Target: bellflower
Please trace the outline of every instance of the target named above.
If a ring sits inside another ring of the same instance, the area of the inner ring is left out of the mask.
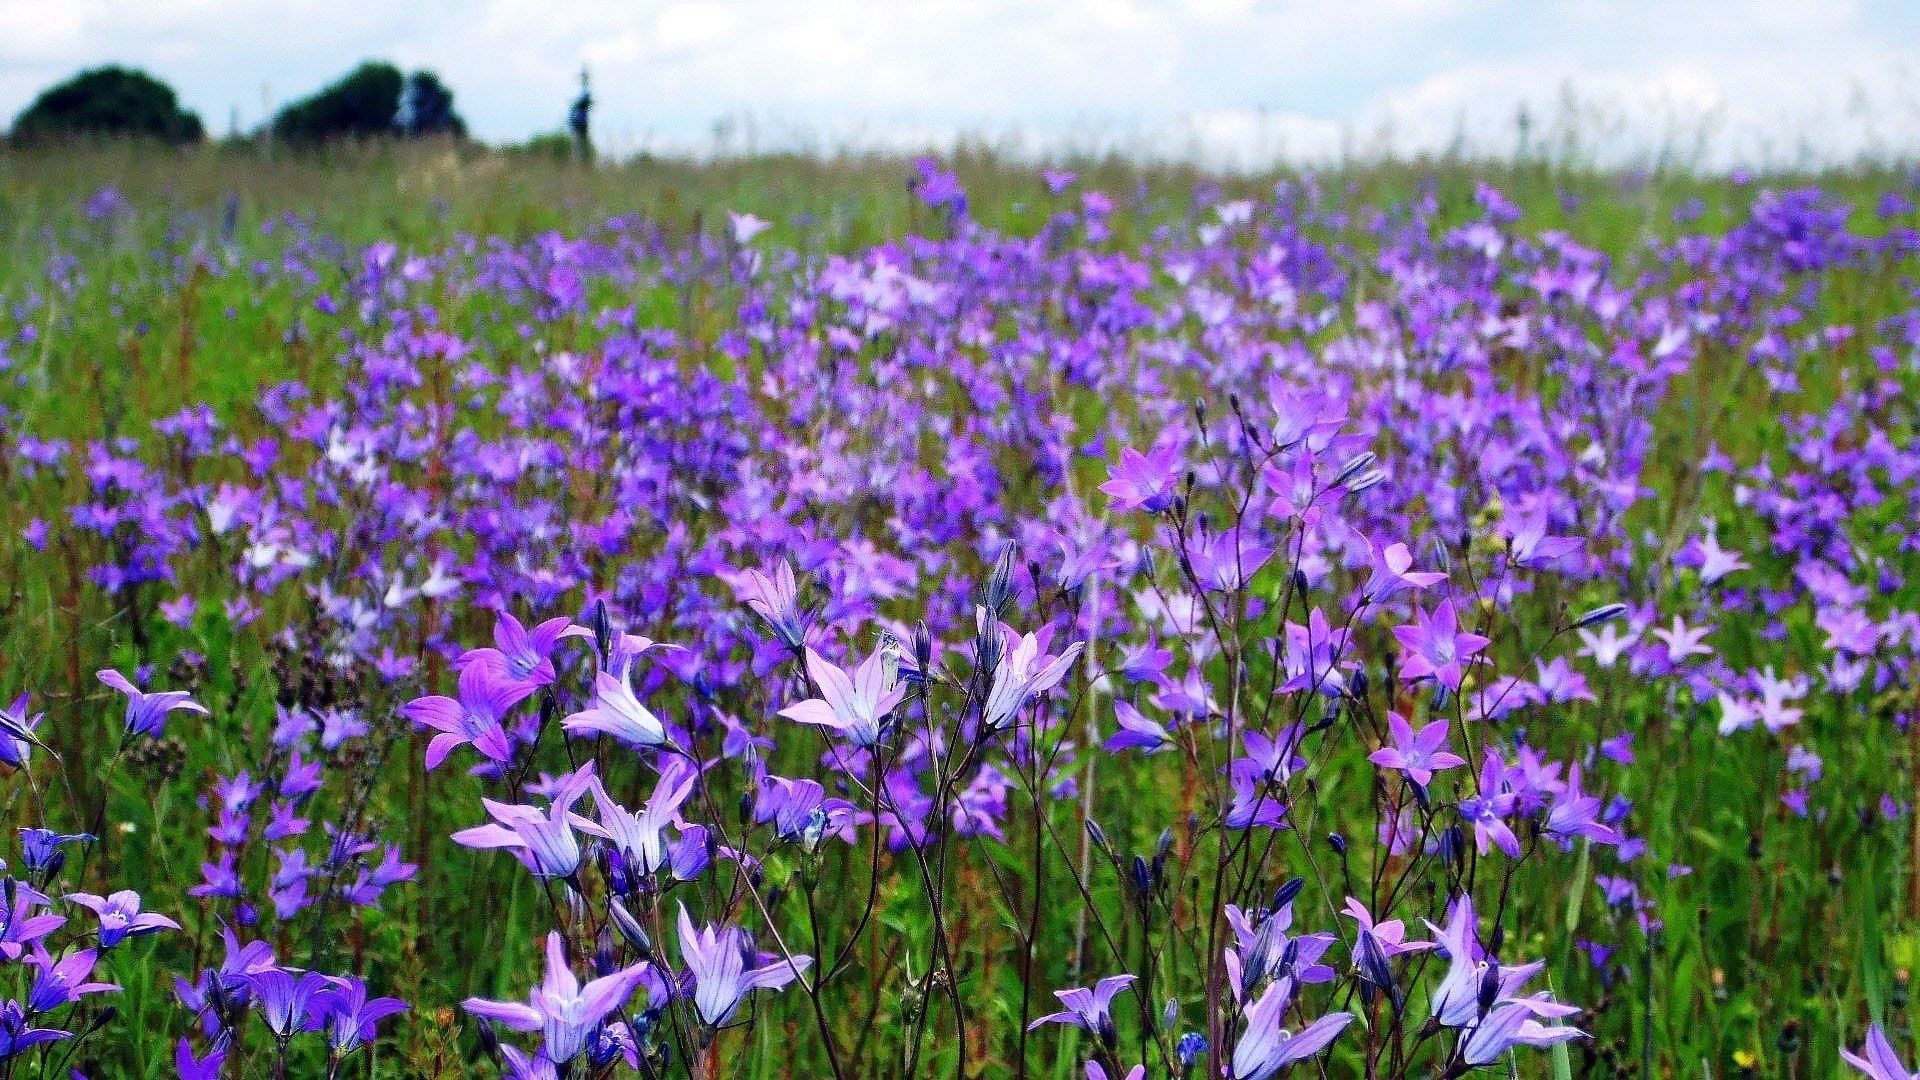
[[[806,670],[822,696],[796,703],[780,710],[780,714],[797,722],[826,727],[839,732],[857,747],[871,747],[881,740],[887,720],[905,697],[908,684],[894,679],[884,650],[877,650],[860,663],[851,675],[822,658],[810,647],[805,652]]]
[[[401,714],[417,724],[438,731],[429,743],[424,764],[428,770],[436,769],[455,748],[469,744],[491,763],[504,764],[512,755],[512,741],[502,724],[511,709],[533,692],[534,687],[527,683],[507,679],[495,665],[473,662],[459,671],[457,699],[435,694],[414,699],[401,707]]]
[[[788,957],[755,952],[744,930],[734,926],[695,928],[683,903],[679,908],[678,927],[683,960],[694,982],[694,1001],[701,1020],[711,1028],[723,1027],[732,1019],[744,998],[756,990],[779,990],[800,977],[812,965],[812,957],[800,955]]]
[[[161,914],[141,911],[141,896],[133,890],[121,890],[104,897],[86,893],[71,893],[65,898],[94,912],[99,920],[99,944],[102,949],[111,949],[127,937],[150,934],[165,929],[181,929],[177,922]]]
[[[1446,749],[1449,723],[1443,718],[1422,726],[1417,732],[1398,712],[1389,713],[1389,726],[1395,744],[1375,751],[1369,756],[1369,760],[1383,768],[1399,770],[1420,787],[1430,787],[1434,772],[1467,764],[1466,760]]]
[[[1092,989],[1082,988],[1055,991],[1055,995],[1065,1007],[1062,1011],[1040,1017],[1029,1024],[1029,1032],[1047,1024],[1060,1024],[1078,1027],[1096,1036],[1110,1049],[1117,1043],[1117,1033],[1110,1011],[1113,998],[1138,980],[1136,975],[1122,974],[1099,980]]]
[[[1057,657],[1041,656],[1037,636],[1033,634],[1020,635],[1003,625],[999,629],[1002,643],[999,662],[994,668],[989,692],[982,708],[982,722],[987,729],[996,730],[1009,726],[1027,704],[1057,686],[1083,651],[1084,643],[1072,643]]]
[[[532,990],[528,1002],[504,1002],[470,997],[461,1006],[468,1012],[521,1032],[541,1031],[544,1038],[541,1055],[555,1065],[565,1065],[580,1055],[597,1025],[624,1004],[644,977],[646,964],[619,969],[582,985],[567,963],[564,939],[555,931],[546,940],[546,974],[543,983]]]
[[[1296,1032],[1283,1028],[1291,1002],[1293,987],[1292,979],[1282,978],[1271,983],[1245,1013],[1245,1028],[1235,1049],[1228,1071],[1231,1080],[1267,1080],[1291,1064],[1304,1060],[1326,1049],[1354,1018],[1351,1014],[1342,1012],[1329,1013]]]
[[[570,879],[578,871],[583,855],[575,830],[605,839],[609,834],[602,826],[572,811],[573,804],[589,790],[596,777],[591,761],[579,771],[563,778],[554,791],[546,812],[528,805],[500,803],[483,797],[482,803],[494,822],[462,830],[451,835],[456,843],[473,849],[507,849],[540,879]]]
[[[1110,478],[1098,488],[1113,498],[1115,507],[1123,510],[1140,509],[1154,514],[1171,507],[1176,499],[1181,473],[1181,466],[1177,448],[1163,445],[1144,454],[1130,447],[1122,449],[1120,462],[1111,467]]]
[[[177,709],[207,715],[209,710],[193,700],[186,691],[143,692],[119,672],[109,669],[97,672],[98,681],[126,696],[127,700],[124,719],[124,730],[128,738],[139,736],[157,737],[163,733],[167,715]]]
[[[1459,691],[1464,675],[1464,665],[1474,659],[1491,641],[1486,637],[1460,630],[1454,605],[1450,599],[1442,602],[1431,614],[1416,612],[1415,623],[1393,627],[1392,631],[1403,647],[1401,672],[1408,680],[1431,676],[1448,690]]]
[[[1920,1080],[1920,1073],[1909,1071],[1899,1059],[1893,1047],[1878,1024],[1870,1026],[1865,1043],[1858,1054],[1842,1049],[1841,1056],[1844,1062],[1873,1080]]]
[[[664,723],[637,698],[631,684],[631,670],[635,660],[654,645],[650,640],[622,634],[615,642],[609,662],[596,673],[593,699],[588,707],[563,719],[562,727],[571,734],[606,734],[630,746],[642,748],[664,745],[668,737]]]

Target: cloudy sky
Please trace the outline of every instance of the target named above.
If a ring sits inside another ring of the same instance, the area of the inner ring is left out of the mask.
[[[1863,153],[1920,155],[1920,3],[1904,0],[694,0],[0,0],[0,115],[13,116],[44,86],[85,66],[111,62],[139,65],[170,82],[215,132],[258,124],[272,106],[311,91],[366,57],[437,70],[478,136],[502,142],[560,128],[583,64],[593,71],[597,132],[613,148],[710,152],[716,147],[941,145],[964,133],[1047,150],[1112,147],[1233,164],[1284,153],[1295,158],[1444,148],[1459,139],[1486,152],[1513,149],[1519,110],[1529,110],[1535,139],[1549,138],[1571,118],[1595,153],[1642,156],[1665,146],[1691,153],[1704,132],[1707,160],[1719,164],[1845,159]]]

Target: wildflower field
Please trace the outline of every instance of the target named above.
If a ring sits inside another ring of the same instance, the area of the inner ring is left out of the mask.
[[[997,160],[646,162],[590,170],[531,158],[421,150],[303,160],[106,148],[0,156],[0,779],[7,815],[0,906],[0,1077],[1093,1077],[1834,1076],[1911,1077],[1910,968],[1920,962],[1919,667],[1920,180],[1902,171],[1716,177],[1446,161],[1233,179],[1105,161],[1056,172]]]

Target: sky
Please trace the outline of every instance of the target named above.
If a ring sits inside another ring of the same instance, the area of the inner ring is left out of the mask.
[[[1523,108],[1532,144],[1557,143],[1572,129],[1588,157],[1633,160],[1671,152],[1713,167],[1846,161],[1862,155],[1920,157],[1920,1],[1898,0],[867,0],[0,0],[0,119],[18,114],[42,88],[83,68],[112,62],[141,67],[169,82],[215,133],[254,127],[278,105],[317,89],[365,58],[438,72],[476,136],[501,143],[561,129],[584,65],[593,75],[595,137],[611,152],[726,153],[780,148],[918,150],[975,138],[1038,156],[1109,149],[1230,166],[1465,148],[1498,155],[1518,148]]]

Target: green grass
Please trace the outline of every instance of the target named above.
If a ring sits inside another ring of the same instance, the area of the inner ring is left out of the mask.
[[[340,266],[361,245],[390,240],[407,251],[439,252],[470,236],[526,240],[551,232],[578,235],[615,216],[642,216],[670,236],[723,229],[727,211],[749,211],[776,222],[773,240],[813,255],[852,251],[939,227],[908,193],[909,161],[770,158],[702,164],[654,160],[587,168],[542,158],[447,147],[369,147],[320,158],[107,146],[0,155],[0,299],[47,298],[22,319],[39,330],[32,357],[13,357],[26,382],[5,392],[12,426],[81,440],[147,434],[149,421],[202,402],[247,431],[247,406],[265,386],[295,378],[324,393],[342,375],[307,303],[279,274],[253,275],[245,267],[284,252],[289,230],[305,230],[336,262],[320,292],[345,280]],[[1624,1075],[1638,1070],[1640,1039],[1652,1036],[1661,1073],[1694,1076],[1702,1059],[1721,1077],[1739,1053],[1758,1055],[1757,1075],[1780,1075],[1782,1024],[1797,1019],[1812,1075],[1829,1075],[1840,1031],[1852,1034],[1860,1005],[1888,1013],[1894,967],[1920,963],[1920,939],[1899,912],[1906,867],[1897,845],[1845,821],[1819,829],[1777,815],[1777,775],[1754,777],[1758,753],[1732,758],[1705,714],[1596,684],[1603,704],[1570,710],[1564,722],[1585,731],[1607,721],[1643,730],[1642,760],[1672,766],[1639,811],[1662,857],[1694,864],[1694,875],[1663,883],[1657,980],[1560,988],[1572,999],[1607,1004],[1621,1019],[1608,1050]],[[259,642],[209,617],[191,634],[148,620],[144,649],[130,639],[124,612],[75,582],[78,554],[35,555],[12,537],[79,498],[76,483],[16,482],[0,463],[0,483],[21,496],[0,509],[0,564],[10,585],[0,599],[0,691],[35,687],[65,716],[98,706],[91,670],[190,648],[205,654],[228,737],[190,743],[176,784],[119,787],[113,815],[135,826],[118,857],[129,879],[192,878],[178,848],[136,839],[202,827],[193,799],[250,717],[271,711],[273,664]],[[1436,160],[1334,169],[1310,180],[1344,207],[1387,207],[1432,193],[1444,222],[1472,218],[1475,185],[1489,182],[1525,209],[1528,230],[1562,229],[1629,265],[1652,239],[1722,229],[1742,216],[1753,189],[1678,170],[1630,176],[1555,163]],[[402,957],[403,981],[438,987],[431,973],[451,957],[487,955],[498,985],[461,989],[517,997],[537,961],[527,935],[496,936],[457,917],[488,905],[529,926],[544,898],[525,877],[478,873],[468,863],[370,923],[352,947]],[[1639,523],[1679,540],[1702,511],[1726,514],[1730,496],[1695,468],[1710,441],[1747,460],[1782,440],[1767,390],[1739,377],[1742,357],[1710,356],[1657,419],[1660,450],[1648,480],[1670,493]],[[1223,178],[1108,159],[1074,163],[1088,185],[1124,197],[1115,242],[1150,243],[1157,229],[1188,221],[1197,189],[1252,195],[1310,179],[1293,172]],[[975,152],[955,161],[981,224],[1025,235],[1050,212],[1034,168]],[[1518,955],[1554,957],[1556,973],[1576,967],[1572,941],[1604,920],[1586,875],[1558,862],[1524,871],[1519,890],[1563,914],[1556,928],[1518,943]],[[1807,322],[1867,325],[1908,312],[1912,296],[1901,280],[1862,273],[1830,282]],[[640,321],[711,341],[724,304],[664,281],[628,298]],[[1887,723],[1876,723],[1827,769],[1849,794],[1864,799],[1904,756]],[[121,1003],[147,1075],[158,1075],[179,1015],[154,992]],[[445,808],[420,808],[414,857],[454,859],[440,826],[464,824],[480,786],[459,779],[441,787]],[[1816,185],[1863,208],[1905,176],[1891,167],[1763,178],[1768,187]],[[1003,1026],[1020,991],[1012,963],[972,973],[976,1012]],[[742,1075],[782,1075],[789,1045],[811,1034],[790,1010],[785,1031],[762,1025]],[[513,316],[442,297],[445,319],[511,349]],[[988,848],[969,869],[1034,885],[1021,854]],[[450,1020],[410,1037],[411,1070],[451,1050]],[[1809,719],[1825,731],[1908,702],[1861,700]],[[918,937],[925,917],[905,894],[878,913],[881,925]],[[86,198],[108,185],[122,192],[132,210],[106,223],[85,216]],[[1071,939],[1073,904],[1044,913],[1043,939]],[[1715,641],[1733,657],[1757,651],[1760,644],[1732,626]],[[1801,404],[1815,407],[1838,390],[1811,380]],[[1149,802],[1157,793],[1137,780],[1114,800]],[[1704,215],[1692,225],[1675,221],[1675,210],[1698,198]],[[1359,220],[1339,240],[1364,252],[1368,236]],[[1062,1053],[1043,1075],[1062,1079],[1074,1068]],[[196,571],[214,581],[225,565],[211,554]],[[1524,1065],[1563,1076],[1565,1058]],[[1326,797],[1342,782],[1363,788],[1362,776],[1333,774]],[[1765,836],[1748,848],[1755,821],[1769,822]],[[1152,842],[1143,823],[1126,850]],[[85,745],[67,744],[70,759],[89,760]]]

